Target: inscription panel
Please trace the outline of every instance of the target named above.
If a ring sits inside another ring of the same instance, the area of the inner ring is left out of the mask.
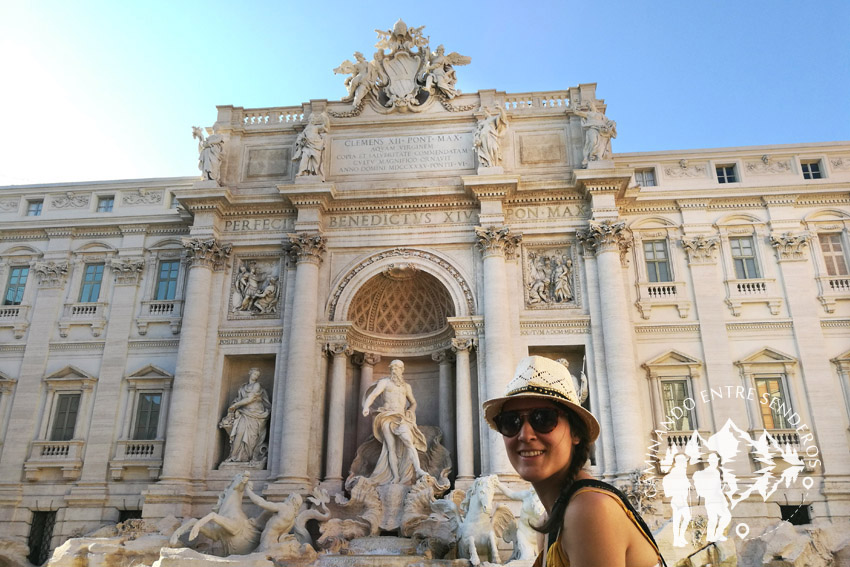
[[[331,175],[359,175],[467,169],[475,169],[475,158],[473,146],[473,133],[457,133],[337,139],[331,141]]]

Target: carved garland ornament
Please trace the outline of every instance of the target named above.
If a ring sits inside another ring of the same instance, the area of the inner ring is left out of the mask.
[[[712,263],[715,259],[715,254],[719,240],[716,236],[707,237],[702,235],[698,235],[691,238],[682,238],[681,242],[688,255],[690,263]]]
[[[463,293],[466,300],[469,314],[475,314],[473,295],[469,286],[457,269],[448,262],[430,252],[406,248],[396,248],[375,254],[365,259],[348,272],[333,293],[329,309],[329,319],[334,320],[336,308],[344,290],[357,274],[369,266],[384,259],[397,257],[408,258],[419,258],[437,265],[449,273]]]
[[[666,167],[664,170],[665,175],[672,178],[692,178],[705,176],[707,172],[707,169],[705,165],[697,165],[689,166],[686,160],[680,160],[678,167]]]
[[[64,196],[54,197],[51,203],[52,206],[56,208],[79,208],[86,207],[90,200],[90,195],[86,194],[76,195],[71,192],[67,192]]]
[[[182,245],[186,250],[192,266],[205,266],[218,270],[222,268],[226,259],[230,255],[232,247],[229,243],[225,244],[221,244],[214,238],[205,239],[197,238],[182,238]]]
[[[36,273],[40,285],[45,288],[63,287],[67,278],[69,266],[67,262],[56,262],[49,261],[45,262],[36,262],[33,267],[33,271]]]
[[[113,273],[115,282],[119,284],[132,285],[138,283],[139,277],[143,271],[145,264],[144,258],[113,258],[110,262],[110,267]]]
[[[808,245],[811,238],[810,234],[806,233],[795,235],[789,232],[777,236],[773,235],[769,235],[769,241],[776,251],[778,260],[780,261],[787,260],[805,260],[804,250]]]

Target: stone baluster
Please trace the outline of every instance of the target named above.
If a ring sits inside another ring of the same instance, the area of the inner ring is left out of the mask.
[[[457,454],[457,480],[471,482],[474,478],[473,431],[477,425],[473,420],[473,415],[478,415],[472,409],[472,391],[470,367],[470,352],[476,342],[472,339],[452,339],[452,350],[455,354],[456,360],[456,398],[457,436],[456,440]]]
[[[292,308],[292,326],[287,360],[283,409],[282,446],[279,464],[280,476],[276,482],[281,489],[308,490],[310,483],[308,471],[308,457],[310,450],[309,436],[303,430],[312,424],[313,408],[313,390],[317,381],[316,370],[316,343],[319,266],[325,251],[325,239],[318,233],[298,233],[289,235],[289,243],[297,254],[297,264],[294,288],[294,300]]]
[[[172,400],[175,410],[169,411],[167,428],[168,440],[164,449],[162,482],[190,482],[195,443],[194,434],[198,420],[199,404],[199,393],[203,387],[203,354],[207,339],[211,288],[213,270],[229,256],[231,249],[230,244],[220,244],[215,238],[186,238],[183,242],[190,264],[188,276],[180,342],[178,348]]]
[[[603,336],[606,354],[605,362],[610,391],[613,398],[626,402],[611,404],[611,419],[613,427],[614,454],[616,459],[616,472],[621,474],[640,467],[643,461],[644,434],[643,419],[633,402],[640,396],[635,365],[635,353],[631,326],[628,314],[632,311],[627,302],[627,294],[623,286],[622,259],[633,243],[626,231],[624,222],[603,221],[599,222],[591,220],[589,228],[577,232],[578,240],[594,254],[597,269]],[[606,468],[614,463],[606,463]]]
[[[365,397],[367,389],[374,383],[374,366],[380,362],[381,356],[374,353],[363,353],[354,360],[361,368],[360,373],[359,390],[358,407],[357,434],[356,438],[358,447],[367,440],[372,431],[372,418],[367,416],[362,416],[360,405]]]
[[[485,337],[484,342],[484,354],[486,378],[482,400],[501,396],[513,373],[512,342],[509,314],[506,307],[510,302],[507,285],[506,256],[512,257],[522,236],[511,234],[508,226],[486,228],[476,227],[477,244],[483,256],[484,290],[483,304]],[[501,437],[495,432],[487,429],[487,442],[489,450],[489,464],[487,474],[515,474],[508,460]]]
[[[348,357],[353,353],[352,349],[345,343],[328,344],[325,351],[332,357],[331,376],[328,398],[328,429],[326,455],[326,472],[324,482],[325,487],[334,491],[342,491],[342,471],[343,449],[346,401],[345,397],[346,383],[346,376]]]
[[[455,456],[456,450],[454,430],[455,412],[454,396],[452,390],[452,365],[454,358],[452,352],[443,350],[432,354],[432,360],[438,363],[439,372],[438,387],[439,421],[439,426],[442,432],[443,438],[442,444]]]

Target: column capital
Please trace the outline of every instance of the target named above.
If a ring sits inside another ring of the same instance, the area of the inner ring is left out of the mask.
[[[603,252],[612,251],[619,251],[622,263],[633,243],[633,239],[626,229],[624,221],[614,221],[610,220],[596,221],[590,220],[588,228],[577,230],[577,239],[583,246],[597,256]]]
[[[811,236],[808,232],[804,232],[796,234],[790,232],[786,232],[778,235],[771,234],[768,239],[775,250],[778,262],[787,261],[799,261],[806,260],[805,250],[809,243]]]
[[[68,262],[38,261],[34,263],[32,270],[37,274],[38,282],[41,288],[59,288],[64,287],[68,274],[69,267]]]
[[[225,261],[231,252],[232,246],[228,243],[220,243],[216,238],[199,238],[183,238],[182,243],[187,252],[191,267],[200,266],[206,267],[211,269],[220,270],[223,266]]]
[[[321,262],[326,249],[326,238],[317,232],[312,233],[291,233],[287,235],[288,239],[289,249],[292,253],[297,254],[297,263],[312,263],[317,265]]]
[[[116,284],[121,285],[135,285],[137,284],[145,266],[145,260],[141,257],[115,257],[110,260],[110,265]]]
[[[439,364],[453,363],[454,357],[453,353],[449,350],[442,350],[431,354],[431,359]],[[456,338],[452,340],[457,340]]]
[[[494,225],[486,228],[482,227],[475,227],[475,232],[477,240],[477,247],[481,250],[484,257],[499,255],[509,258],[513,257],[517,246],[522,239],[522,234],[512,234],[508,226],[495,227]]]
[[[719,240],[718,236],[711,236],[697,235],[692,237],[683,237],[681,241],[683,247],[687,253],[690,264],[713,264],[716,260],[715,256]]]
[[[346,343],[330,343],[325,346],[325,351],[332,356],[336,357],[339,356],[349,356],[353,353],[353,349]]]
[[[477,348],[477,340],[472,338],[453,338],[452,343],[451,350],[456,353],[466,351],[470,351],[475,348]]]
[[[362,353],[358,353],[354,356],[353,360],[355,364],[362,367],[366,366],[370,366],[372,367],[379,363],[381,359],[381,355],[376,353],[364,352]]]

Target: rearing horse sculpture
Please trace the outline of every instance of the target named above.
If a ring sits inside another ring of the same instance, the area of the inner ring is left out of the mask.
[[[250,480],[250,473],[246,471],[235,476],[228,487],[222,492],[212,512],[200,519],[190,519],[183,523],[171,536],[169,543],[173,546],[179,545],[179,537],[190,529],[189,540],[194,540],[199,533],[214,541],[221,542],[225,556],[237,554],[241,555],[250,553],[256,549],[260,541],[261,529],[256,525],[255,521],[247,516],[242,509],[242,503],[244,491]]]

